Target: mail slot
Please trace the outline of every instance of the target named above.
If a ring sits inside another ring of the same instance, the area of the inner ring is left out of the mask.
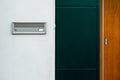
[[[12,25],[12,34],[15,35],[28,35],[26,34],[33,35],[42,35],[46,34],[46,23],[44,22],[38,22],[40,23],[36,22],[37,23],[33,22],[35,23],[27,22],[13,22]]]

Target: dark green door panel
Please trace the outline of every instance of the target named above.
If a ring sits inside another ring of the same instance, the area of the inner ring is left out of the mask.
[[[96,74],[96,70],[57,70],[56,73],[56,80],[98,80]]]
[[[99,2],[99,0],[56,0],[56,5],[59,6],[96,6]]]
[[[99,24],[98,20],[98,16],[97,11],[98,11],[96,7],[93,8],[57,8],[56,11],[56,25],[57,23],[56,32],[56,44],[57,42],[56,51],[56,68],[96,68],[98,63],[98,57],[95,56],[98,56],[99,48],[99,29],[98,24]]]
[[[99,0],[56,0],[56,74],[55,79],[58,80],[99,80]]]

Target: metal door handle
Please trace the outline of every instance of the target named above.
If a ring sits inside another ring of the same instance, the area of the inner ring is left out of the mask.
[[[108,45],[108,38],[104,38],[104,44],[107,45]]]

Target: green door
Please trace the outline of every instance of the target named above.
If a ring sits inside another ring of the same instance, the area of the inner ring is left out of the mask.
[[[99,80],[99,0],[56,0],[56,80]]]

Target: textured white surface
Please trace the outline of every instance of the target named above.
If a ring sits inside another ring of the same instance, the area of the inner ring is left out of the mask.
[[[0,0],[0,80],[54,80],[54,74],[55,56],[55,29],[54,31],[55,15],[55,1],[53,0]],[[11,35],[11,23],[13,22],[47,22],[47,34],[45,35]]]

